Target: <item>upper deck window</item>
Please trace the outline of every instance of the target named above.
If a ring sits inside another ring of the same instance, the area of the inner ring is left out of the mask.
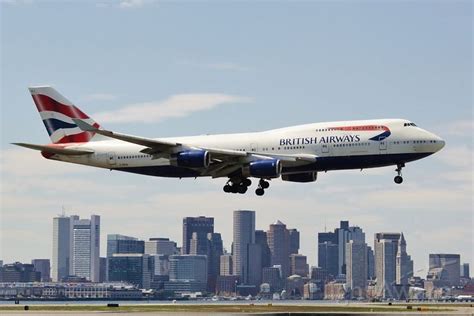
[[[418,126],[414,123],[404,123],[405,128],[407,126],[416,126],[414,127]]]

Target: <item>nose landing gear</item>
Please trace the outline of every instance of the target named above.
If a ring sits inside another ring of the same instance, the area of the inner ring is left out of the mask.
[[[403,163],[401,164],[397,164],[397,169],[395,169],[398,175],[394,177],[394,182],[397,184],[401,184],[403,181],[402,172],[401,172],[403,167],[405,167],[405,164]]]

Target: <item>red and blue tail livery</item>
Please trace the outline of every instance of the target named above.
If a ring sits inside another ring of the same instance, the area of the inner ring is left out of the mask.
[[[95,127],[101,127],[86,114],[79,109],[71,102],[51,87],[47,86],[40,86],[38,87],[30,87],[29,90],[40,114],[42,120],[51,139],[52,143],[56,144],[73,143],[84,143],[88,142],[94,137],[95,133],[81,130],[72,119],[81,119]]]
[[[253,180],[257,182],[256,194],[262,196],[270,185],[269,181],[278,179],[298,183],[316,182],[318,173],[336,170],[360,169],[396,166],[394,182],[400,185],[403,181],[402,170],[406,164],[432,155],[444,147],[445,140],[405,119],[379,119],[312,123],[257,132],[164,138],[150,138],[121,133],[103,128],[51,87],[42,86],[29,88],[53,144],[43,145],[24,143],[13,144],[39,151],[48,159],[150,176],[180,178],[210,177],[227,179],[223,192],[245,194]]]

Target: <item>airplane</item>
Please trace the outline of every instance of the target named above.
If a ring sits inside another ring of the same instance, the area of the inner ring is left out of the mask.
[[[52,143],[45,145],[18,143],[12,144],[40,151],[43,157],[48,159],[151,176],[180,178],[197,177],[228,178],[223,190],[228,193],[246,193],[252,182],[251,178],[259,180],[255,194],[262,197],[269,186],[269,180],[280,178],[284,181],[303,183],[316,182],[318,173],[336,170],[359,169],[396,166],[394,182],[399,185],[403,182],[402,171],[406,163],[421,159],[436,153],[444,147],[446,141],[406,119],[383,119],[313,123],[258,132],[169,138],[148,138],[120,133],[105,129],[58,92],[52,86],[36,86],[29,89]]]

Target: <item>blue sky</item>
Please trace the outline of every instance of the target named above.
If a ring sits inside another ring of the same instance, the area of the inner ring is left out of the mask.
[[[161,236],[170,237],[181,243],[181,217],[207,214],[216,218],[216,230],[222,232],[226,248],[231,249],[231,210],[242,208],[257,210],[257,227],[265,229],[278,218],[302,233],[302,253],[308,255],[310,264],[316,264],[316,233],[327,227],[332,230],[344,218],[366,230],[368,244],[373,244],[373,233],[380,231],[403,231],[420,275],[425,275],[429,252],[460,252],[464,261],[473,263],[473,186],[472,2],[466,1],[389,1],[381,3],[371,1],[303,2],[177,2],[135,1],[77,2],[1,1],[1,88],[2,230],[0,255],[6,262],[51,256],[52,219],[64,206],[67,212],[87,216],[93,213],[101,214],[103,236],[108,233],[122,233],[144,238]],[[380,118],[406,118],[446,139],[448,145],[437,155],[408,165],[404,171],[405,181],[401,187],[393,184],[394,168],[321,174],[317,183],[303,185],[274,182],[266,197],[226,195],[221,188],[225,180],[174,180],[144,177],[46,161],[36,153],[11,147],[10,142],[45,143],[49,140],[26,88],[32,84],[51,84],[90,115],[146,104],[159,107],[167,100],[182,117],[164,117],[147,121],[98,122],[114,130],[151,137],[252,131],[320,121]],[[185,112],[178,102],[188,95],[197,96],[196,102],[210,102],[210,108]],[[228,103],[210,96],[227,96]]]

